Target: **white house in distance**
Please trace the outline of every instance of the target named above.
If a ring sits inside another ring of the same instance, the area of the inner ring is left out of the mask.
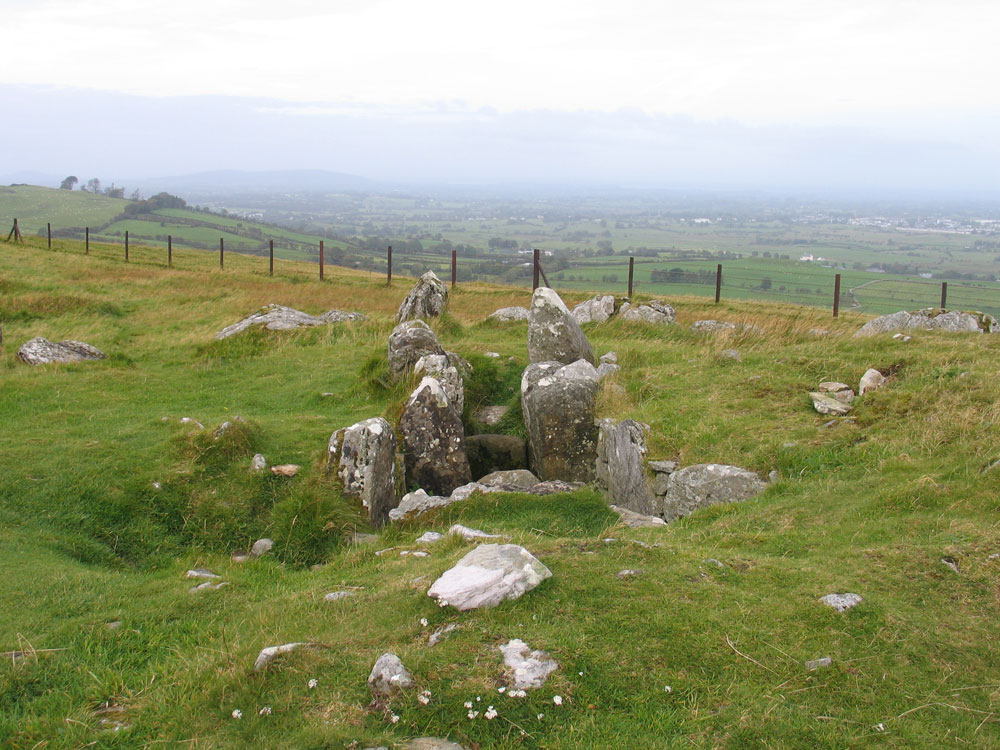
[[[820,256],[815,256],[812,254],[805,254],[799,258],[799,262],[816,262],[825,261],[826,259]]]

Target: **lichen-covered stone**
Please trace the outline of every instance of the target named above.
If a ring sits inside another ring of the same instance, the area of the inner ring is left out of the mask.
[[[432,271],[427,271],[417,281],[399,307],[396,318],[397,323],[410,320],[425,319],[439,316],[446,311],[448,303],[448,288]]]
[[[516,599],[537,586],[552,575],[550,570],[522,546],[515,545],[483,544],[470,551],[454,566],[437,579],[428,591],[428,596],[461,611],[466,611],[482,607],[494,607],[506,600]]]
[[[993,333],[1000,331],[996,318],[983,312],[960,311],[946,311],[939,308],[928,308],[912,312],[902,311],[878,317],[868,322],[853,335],[857,337],[864,337],[897,331],[920,330],[938,330],[950,332]]]
[[[331,310],[319,316],[314,316],[292,308],[275,304],[270,304],[253,313],[240,321],[224,328],[214,337],[218,340],[222,340],[254,326],[261,326],[268,330],[292,330],[305,327],[316,327],[335,322],[355,321],[364,320],[365,316],[359,313],[336,310]]]
[[[522,376],[521,395],[525,425],[529,440],[531,466],[540,479],[588,482],[594,479],[597,453],[597,428],[594,423],[594,410],[599,384],[596,370],[590,362],[581,359],[564,366],[558,361],[530,364]]]
[[[755,473],[739,467],[719,464],[698,464],[681,469],[669,475],[667,482],[667,489],[659,515],[668,521],[685,516],[696,510],[713,505],[744,501],[764,491],[767,486]]]
[[[422,357],[430,355],[445,355],[446,353],[434,333],[424,321],[420,320],[404,321],[396,326],[389,337],[388,346],[388,362],[391,375],[398,378],[413,368]]]
[[[653,300],[639,305],[623,305],[619,313],[622,319],[628,321],[667,325],[674,323],[675,319],[675,312],[673,307],[660,301]]]
[[[615,298],[611,295],[600,295],[584,301],[574,307],[571,313],[577,323],[582,325],[588,323],[605,323],[615,314]]]
[[[810,392],[809,394],[814,408],[819,414],[840,416],[848,414],[853,409],[851,405],[829,394],[817,392]]]
[[[526,321],[530,318],[528,308],[516,306],[498,309],[488,317],[501,322],[517,322]]]
[[[414,371],[417,375],[433,377],[439,381],[444,389],[453,407],[461,414],[464,408],[464,382],[462,373],[451,361],[451,356],[447,355],[424,355],[414,364]]]
[[[886,377],[878,370],[873,368],[866,371],[860,380],[859,387],[859,395],[863,395],[867,392],[879,389],[886,381]]]
[[[397,441],[391,426],[387,420],[379,417],[365,420],[334,432],[328,443],[327,472],[335,472],[342,483],[344,496],[358,499],[367,511],[370,519],[376,525],[380,525],[388,519],[389,512],[398,505],[397,487],[400,483],[396,463]]]
[[[73,363],[106,358],[105,354],[96,348],[84,342],[69,340],[53,342],[41,337],[36,337],[25,343],[19,350],[17,356],[27,364],[36,365],[55,363]]]
[[[557,362],[568,364],[582,358],[593,365],[595,358],[591,345],[577,322],[556,292],[548,287],[540,287],[534,292],[529,310],[528,348],[530,362]]]
[[[464,436],[461,417],[451,405],[443,387],[435,378],[425,376],[411,395],[398,425],[403,439],[407,477],[421,487],[439,495],[449,495],[454,489],[471,481],[471,474],[464,444]]]
[[[649,426],[629,419],[618,422],[611,419],[601,420],[597,445],[596,476],[598,481],[607,492],[613,504],[643,515],[650,515],[657,505],[645,469],[645,458],[647,454],[645,435]]]

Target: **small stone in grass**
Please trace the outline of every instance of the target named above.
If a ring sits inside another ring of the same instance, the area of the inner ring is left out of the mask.
[[[291,464],[285,464],[281,465],[276,465],[271,467],[271,473],[277,476],[293,477],[297,474],[301,467],[299,465]]]
[[[839,594],[829,594],[820,598],[821,602],[841,612],[852,608],[863,601],[862,597],[854,593],[849,593]]]
[[[805,662],[806,669],[812,671],[822,668],[829,667],[832,663],[832,659],[829,657],[824,657],[813,660],[810,660]]]
[[[623,569],[617,573],[617,577],[620,579],[642,575],[645,572],[641,569]]]

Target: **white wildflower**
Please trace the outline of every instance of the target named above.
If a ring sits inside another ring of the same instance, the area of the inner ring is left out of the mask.
[[[539,713],[536,718],[540,721],[545,717],[544,713]]]
[[[472,709],[473,705],[473,701],[466,701],[463,706],[467,709]]]
[[[308,681],[308,688],[310,689],[314,689],[316,688],[318,684],[318,680],[314,678]]]
[[[264,706],[259,710],[258,714],[261,716],[267,716],[272,714],[272,708],[269,706]]]
[[[500,686],[498,689],[498,693],[502,694],[506,692],[507,689],[506,686]]]
[[[487,720],[491,720],[495,718],[498,714],[498,713],[491,704],[488,708],[484,715]]]
[[[422,627],[426,627],[430,624],[427,618],[420,618],[420,623]]]
[[[526,697],[527,693],[524,689],[516,689],[508,692],[509,697],[521,698]]]
[[[561,706],[563,703],[563,698],[559,695],[555,695],[553,698],[553,703],[557,706]]]
[[[430,690],[425,690],[420,693],[418,697],[418,701],[423,705],[429,704],[430,700],[432,694]]]
[[[583,676],[585,672],[581,671],[579,672],[578,673],[579,676]]]
[[[448,601],[443,598],[439,598],[438,603],[439,607],[444,607],[448,606]]]
[[[886,727],[883,723],[879,723],[874,727],[876,731],[880,732],[884,732],[886,731]]]
[[[475,719],[479,716],[479,712],[477,711],[469,711],[467,715],[470,720],[474,720]]]
[[[665,692],[668,693],[672,693],[672,686],[668,685],[667,684],[664,688]]]
[[[243,715],[241,710],[239,709],[234,709],[231,714],[234,719],[241,719]]]
[[[394,713],[391,713],[389,718],[390,722],[394,724],[399,722],[400,718],[400,716]]]

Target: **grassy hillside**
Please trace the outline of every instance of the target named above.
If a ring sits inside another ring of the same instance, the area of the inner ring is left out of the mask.
[[[9,231],[14,217],[18,218],[23,234],[45,233],[47,222],[52,222],[55,229],[75,228],[81,230],[87,226],[100,226],[109,222],[123,211],[129,201],[76,190],[72,191],[33,186],[24,185],[20,186],[0,187],[0,227],[5,238]]]
[[[0,664],[0,747],[364,748],[423,735],[447,736],[471,748],[702,747],[706,748],[995,747],[1000,743],[1000,682],[996,676],[1000,605],[1000,468],[980,473],[997,457],[999,336],[915,334],[912,342],[850,338],[865,318],[800,307],[676,297],[678,325],[667,330],[617,322],[586,329],[596,351],[618,351],[624,395],[602,394],[600,415],[641,419],[651,425],[651,457],[738,464],[782,479],[747,503],[710,508],[661,529],[625,530],[593,489],[545,498],[501,494],[471,499],[420,521],[384,529],[375,544],[349,545],[354,530],[366,531],[357,508],[340,498],[320,470],[329,433],[365,417],[396,414],[411,384],[386,385],[385,345],[395,309],[410,285],[334,268],[322,284],[311,265],[286,262],[272,279],[260,259],[233,255],[221,272],[210,254],[187,252],[172,271],[155,264],[160,248],[136,248],[132,264],[122,264],[117,248],[95,245],[90,258],[64,240],[50,253],[31,240],[26,248],[0,244],[0,416],[0,651],[24,651],[28,657]],[[510,536],[552,569],[554,577],[516,602],[468,614],[440,608],[424,594],[431,581],[472,547],[454,540],[433,545],[427,558],[400,556],[425,529],[444,531],[455,522]],[[455,290],[449,317],[434,324],[445,346],[473,361],[470,403],[516,402],[520,372],[527,363],[524,326],[483,322],[495,308],[529,302],[524,290],[469,284]],[[216,331],[270,301],[317,313],[333,308],[365,312],[368,322],[294,332],[253,332],[215,343]],[[497,645],[515,636],[551,653],[562,666],[543,688],[520,700],[497,692],[503,669]],[[852,416],[831,427],[811,409],[806,393],[824,378],[854,383],[869,366],[896,373],[883,389],[860,400]],[[32,336],[86,340],[110,355],[99,363],[32,368],[16,360],[17,347]],[[377,656],[397,652],[420,686],[386,711],[371,708],[365,680]],[[763,332],[700,338],[687,327],[703,317],[755,323]],[[251,671],[259,649],[293,640],[321,644],[282,658],[265,674]],[[198,565],[214,569],[230,586],[192,595],[183,572]],[[272,462],[303,465],[294,479],[249,474],[250,457],[259,450]],[[229,558],[263,535],[276,540],[273,555],[240,565]],[[860,606],[840,614],[816,602],[824,594],[847,591],[864,596]],[[249,423],[215,442],[210,431],[236,414]],[[425,643],[433,629],[452,622],[461,628],[433,648]],[[497,719],[467,719],[466,701],[498,710]],[[348,586],[358,593],[346,601],[324,602],[325,593]],[[809,672],[803,662],[826,656],[832,666]],[[623,568],[643,569],[639,577],[618,580]],[[740,363],[720,355],[728,347],[742,352]],[[179,420],[199,419],[206,432]]]

